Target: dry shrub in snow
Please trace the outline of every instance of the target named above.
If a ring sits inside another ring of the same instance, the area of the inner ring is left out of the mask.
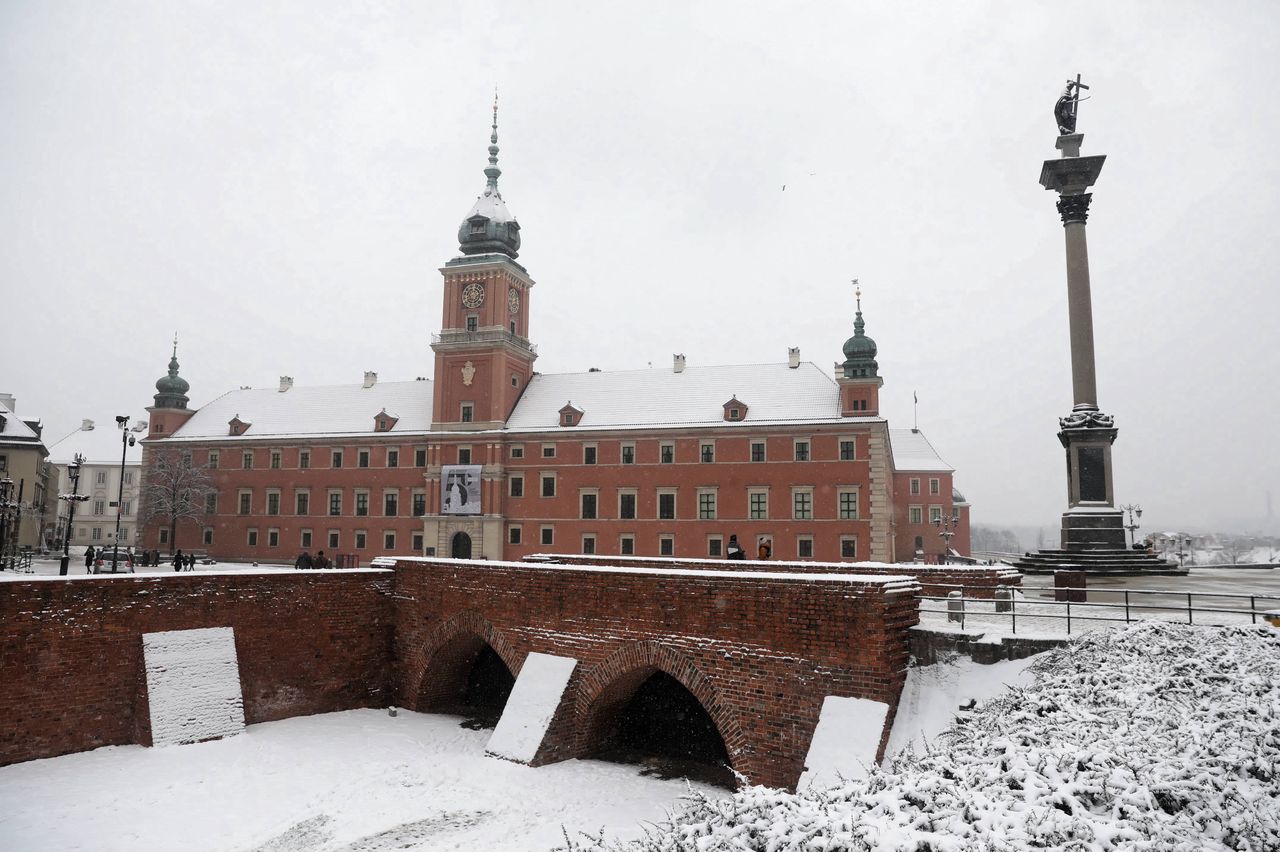
[[[651,829],[645,839],[614,847],[599,838],[582,836],[565,847],[574,850],[624,849],[651,852],[870,850],[877,852],[972,852],[976,850],[1280,850],[1280,632],[1266,627],[1199,627],[1149,622],[1109,631],[1095,631],[1035,663],[1035,685],[1009,692],[966,714],[922,754],[904,754],[865,779],[824,790],[794,794],[753,786],[721,800],[693,794],[667,823]]]

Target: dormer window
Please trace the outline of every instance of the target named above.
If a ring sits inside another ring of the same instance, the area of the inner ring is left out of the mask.
[[[374,432],[386,432],[392,430],[398,421],[398,417],[387,413],[384,407],[375,417]]]
[[[252,423],[241,421],[237,414],[229,423],[229,434],[232,436],[239,436],[245,433]]]
[[[738,422],[744,420],[748,409],[748,406],[737,399],[736,395],[723,404],[724,420],[734,422]]]
[[[486,231],[487,220],[480,218],[470,220],[470,233],[476,235],[483,235]]]
[[[580,423],[584,412],[573,406],[571,402],[559,410],[560,426],[573,426]]]

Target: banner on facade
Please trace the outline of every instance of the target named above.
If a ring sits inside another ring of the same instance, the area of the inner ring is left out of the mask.
[[[442,478],[441,513],[447,515],[481,515],[481,465],[444,465],[442,469]]]

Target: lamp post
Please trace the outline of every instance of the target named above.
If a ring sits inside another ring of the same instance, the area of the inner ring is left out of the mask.
[[[112,561],[112,574],[116,573],[118,565],[118,556],[123,500],[123,490],[127,448],[136,444],[136,438],[129,433],[128,422],[128,416],[116,416],[116,421],[122,433],[122,451],[118,492],[116,504],[117,509]],[[139,422],[132,431],[137,432],[146,426]]]
[[[1179,567],[1182,568],[1186,556],[1191,555],[1190,548],[1193,540],[1189,537],[1178,537],[1178,543],[1179,547],[1177,554],[1179,561]]]
[[[939,536],[943,539],[944,545],[942,556],[941,564],[949,564],[950,541],[956,534],[957,519],[941,513],[933,522],[938,529]]]
[[[1142,510],[1141,506],[1134,504],[1120,506],[1121,510],[1128,513],[1129,524],[1123,525],[1125,529],[1129,530],[1131,543],[1131,550],[1136,543],[1136,531],[1140,526],[1134,518],[1140,519],[1142,515]]]
[[[64,543],[59,572],[60,576],[68,575],[69,557],[69,544],[72,533],[75,504],[89,499],[88,495],[78,496],[78,482],[81,466],[85,460],[81,454],[77,453],[67,469],[72,482],[72,492],[68,495],[60,495],[59,499],[67,501],[68,505],[68,514],[65,533],[63,537]]]
[[[10,522],[11,510],[16,507],[17,503],[13,501],[13,481],[5,476],[0,482],[0,570],[6,569],[10,563],[11,540],[13,533]]]

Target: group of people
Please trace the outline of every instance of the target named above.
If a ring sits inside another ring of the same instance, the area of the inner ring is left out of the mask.
[[[295,561],[295,569],[303,570],[318,569],[327,569],[333,567],[331,561],[325,554],[323,550],[319,550],[313,557],[309,552],[304,550]]]
[[[123,566],[128,568],[160,566],[161,562],[161,552],[155,549],[146,549],[135,552],[131,546],[114,552],[114,560],[117,566]],[[86,548],[84,559],[85,569],[92,573],[96,567],[101,569],[113,561],[113,549],[105,546],[96,549],[91,545]],[[178,550],[173,563],[176,571],[186,566],[194,567],[195,556],[182,556],[182,552]]]
[[[738,542],[736,534],[731,534],[726,549],[726,557],[731,560],[743,560],[747,559],[745,551]],[[766,539],[762,539],[758,546],[756,559],[761,560],[769,559],[771,555],[771,545],[770,541]]]
[[[195,554],[184,554],[180,548],[174,555],[172,562],[175,572],[186,570],[193,571],[197,561]]]

